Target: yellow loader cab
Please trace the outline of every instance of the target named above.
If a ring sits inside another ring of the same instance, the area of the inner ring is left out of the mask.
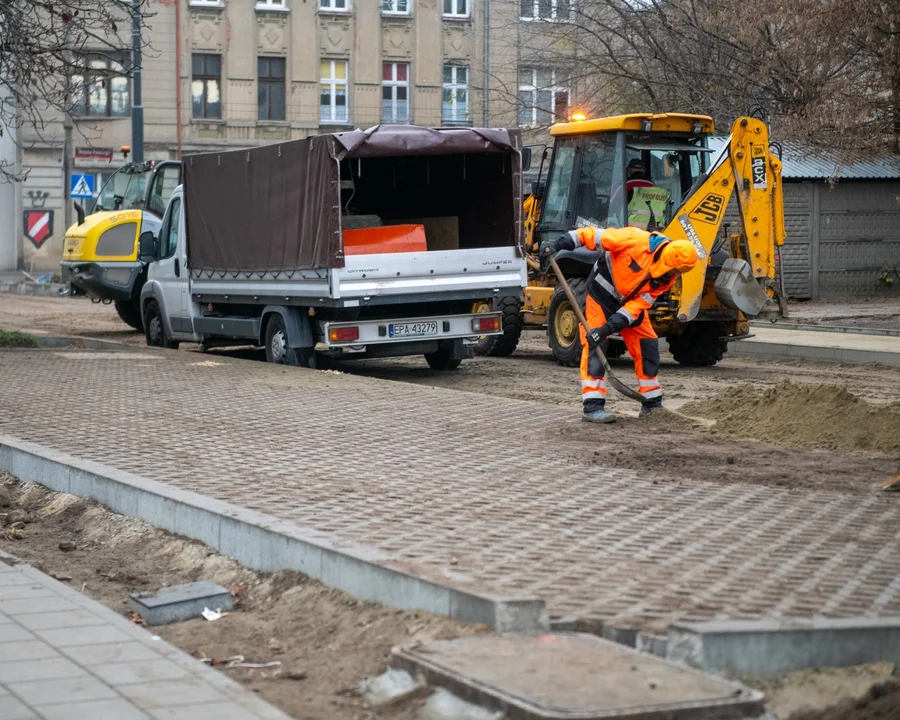
[[[781,162],[770,153],[766,124],[754,118],[738,118],[727,143],[715,154],[706,145],[715,128],[709,116],[675,113],[622,115],[552,125],[553,147],[544,149],[538,181],[525,201],[525,225],[530,279],[517,318],[504,325],[504,334],[479,346],[483,354],[510,355],[522,329],[547,328],[550,348],[560,365],[577,366],[581,356],[578,321],[561,287],[539,260],[540,243],[582,226],[619,227],[631,225],[694,243],[702,260],[697,267],[683,276],[670,293],[661,297],[650,313],[657,335],[665,337],[677,362],[689,365],[713,365],[724,356],[728,341],[749,336],[749,319],[783,315],[783,289],[777,258],[784,239]],[[583,305],[590,272],[600,253],[582,249],[557,253],[557,261]],[[738,234],[721,232],[727,206],[734,196],[740,221]],[[624,343],[615,339],[610,345],[610,356],[625,354]]]
[[[70,295],[86,295],[96,302],[114,303],[120,318],[134,329],[142,329],[139,302],[142,287],[146,277],[146,264],[138,259],[138,239],[142,232],[150,231],[157,236],[167,200],[180,181],[181,162],[167,161],[158,164],[152,163],[128,164],[113,174],[101,190],[91,214],[85,217],[83,209],[76,204],[79,219],[66,231],[61,268],[62,279],[70,285]]]

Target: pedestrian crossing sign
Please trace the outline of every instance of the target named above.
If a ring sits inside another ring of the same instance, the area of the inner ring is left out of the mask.
[[[94,198],[95,176],[87,174],[73,174],[70,179],[70,198],[89,199]]]

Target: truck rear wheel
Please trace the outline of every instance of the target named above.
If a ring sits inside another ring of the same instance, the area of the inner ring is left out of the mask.
[[[265,342],[266,362],[296,366],[300,365],[300,358],[296,350],[288,346],[288,338],[284,321],[280,314],[274,313],[269,316],[266,327]]]
[[[143,324],[147,346],[174,349],[179,348],[179,342],[170,340],[167,335],[163,319],[158,304],[156,300],[150,300],[145,308],[143,318]]]
[[[575,367],[579,365],[581,360],[582,348],[579,332],[579,321],[562,287],[557,285],[551,298],[548,309],[548,342],[554,357],[559,364],[568,367]],[[568,280],[570,287],[583,310],[585,306],[587,287],[586,279],[582,278]]]
[[[679,335],[667,336],[668,347],[674,358],[679,364],[690,366],[714,366],[718,361],[722,360],[727,350],[727,341],[720,338],[727,333],[727,328],[719,323],[689,323]]]
[[[515,297],[505,297],[498,302],[495,309],[489,301],[479,301],[472,310],[476,313],[490,312],[496,309],[502,313],[502,335],[481,337],[475,347],[476,355],[484,356],[505,357],[510,356],[515,350],[521,337],[523,322],[521,314],[522,302],[521,298]]]
[[[439,348],[436,352],[424,354],[424,357],[427,363],[432,370],[443,371],[455,370],[461,365],[462,359],[456,356],[452,345]]]
[[[134,329],[138,331],[143,331],[143,323],[140,310],[138,303],[133,300],[117,300],[113,302],[117,313],[121,320]]]

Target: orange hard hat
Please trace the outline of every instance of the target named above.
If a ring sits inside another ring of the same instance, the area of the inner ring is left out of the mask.
[[[653,278],[659,278],[673,271],[683,273],[693,268],[699,260],[698,250],[689,240],[672,240],[665,244],[658,261],[651,266],[650,273]]]

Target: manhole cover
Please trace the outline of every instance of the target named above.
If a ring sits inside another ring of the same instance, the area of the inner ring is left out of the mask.
[[[764,712],[762,694],[733,683],[641,653],[592,635],[568,633],[557,635],[477,637],[435,642],[411,648],[395,648],[392,655],[393,666],[424,677],[430,684],[445,688],[464,699],[492,710],[503,711],[509,720],[609,720],[615,718],[642,720],[744,719],[757,717]]]

